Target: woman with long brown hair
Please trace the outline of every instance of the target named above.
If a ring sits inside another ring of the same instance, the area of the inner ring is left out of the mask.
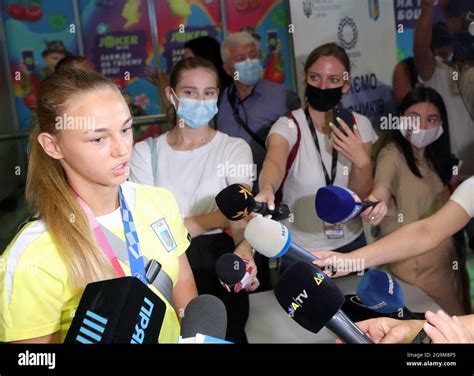
[[[63,342],[85,287],[89,283],[133,274],[138,275],[145,283],[143,257],[158,260],[170,280],[172,296],[149,286],[166,304],[166,313],[158,342],[176,342],[179,335],[178,314],[197,293],[185,252],[189,244],[186,230],[181,220],[177,204],[172,194],[164,189],[149,187],[127,182],[133,141],[131,130],[132,119],[127,104],[117,87],[110,81],[94,71],[63,69],[51,74],[41,85],[36,112],[36,123],[30,137],[30,156],[26,192],[27,200],[39,218],[23,227],[7,248],[1,259],[6,266],[0,272],[0,341],[41,342]],[[131,235],[138,241],[134,245],[139,261],[127,263],[117,258],[107,241],[100,237],[106,232],[129,245]],[[156,231],[156,224],[160,224],[161,232]],[[165,236],[173,241],[164,242]]]

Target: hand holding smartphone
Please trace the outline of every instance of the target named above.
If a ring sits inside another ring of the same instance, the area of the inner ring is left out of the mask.
[[[340,130],[345,134],[348,135],[344,131],[341,125],[337,120],[337,117],[341,119],[347,124],[349,128],[353,131],[354,126],[355,124],[355,120],[352,114],[352,112],[345,108],[338,108],[331,111],[333,112],[332,121],[338,128]]]

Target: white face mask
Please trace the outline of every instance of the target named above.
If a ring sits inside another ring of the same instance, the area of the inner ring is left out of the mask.
[[[419,148],[423,148],[431,144],[437,140],[442,135],[444,131],[441,123],[438,127],[430,129],[419,129],[416,133],[403,127],[399,130],[402,134],[414,147]]]

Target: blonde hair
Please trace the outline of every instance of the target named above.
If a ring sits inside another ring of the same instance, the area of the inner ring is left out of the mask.
[[[224,63],[228,63],[230,56],[230,50],[236,45],[243,45],[252,44],[256,45],[256,41],[252,35],[245,31],[234,33],[228,36],[221,45],[221,56]]]
[[[77,69],[65,68],[53,73],[42,82],[38,97],[34,120],[34,126],[29,139],[29,163],[27,176],[26,197],[28,203],[36,213],[40,214],[53,241],[68,271],[72,284],[79,288],[85,287],[88,283],[116,277],[116,273],[110,262],[99,247],[94,236],[86,215],[72,192],[68,183],[66,174],[59,160],[50,157],[43,149],[37,139],[39,134],[45,132],[55,136],[62,132],[55,127],[55,120],[65,112],[67,106],[70,101],[79,98],[81,94],[98,89],[111,88],[121,94],[115,84],[96,72]]]

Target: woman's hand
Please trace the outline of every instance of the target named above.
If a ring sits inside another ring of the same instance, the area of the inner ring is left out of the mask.
[[[312,262],[316,265],[322,269],[324,273],[332,278],[335,278],[348,275],[348,274],[358,270],[350,270],[350,268],[347,268],[348,264],[344,260],[347,254],[344,254],[332,251],[322,251],[318,250],[316,251],[310,252],[319,259]]]
[[[259,202],[267,203],[268,206],[270,210],[274,210],[275,208],[275,195],[272,187],[265,187],[255,196],[255,200]]]
[[[246,264],[246,267],[248,271],[250,268],[250,282],[246,288],[245,290],[249,292],[255,291],[258,287],[259,287],[260,283],[257,277],[257,267],[256,265],[253,257],[249,257],[247,254],[240,252],[237,248],[234,252],[236,255],[243,259]]]
[[[424,320],[400,320],[384,317],[371,319],[356,323],[356,325],[376,343],[411,343],[413,340],[423,327]],[[339,338],[335,341],[338,343],[343,343]]]
[[[388,210],[387,205],[383,201],[372,195],[369,195],[366,199],[366,201],[370,201],[374,202],[379,201],[378,204],[372,207],[368,208],[363,212],[362,211],[361,217],[368,223],[373,226],[380,224],[380,223],[386,215]]]
[[[436,314],[430,311],[425,312],[425,317],[428,321],[424,325],[424,330],[433,343],[474,343],[474,333],[464,326],[456,316],[451,317],[441,310],[438,310]]]
[[[371,160],[364,147],[364,143],[358,130],[355,124],[352,131],[347,124],[339,117],[336,119],[341,126],[342,130],[339,129],[334,123],[330,122],[329,123],[333,132],[333,147],[347,158],[359,168],[362,168],[370,164]]]

